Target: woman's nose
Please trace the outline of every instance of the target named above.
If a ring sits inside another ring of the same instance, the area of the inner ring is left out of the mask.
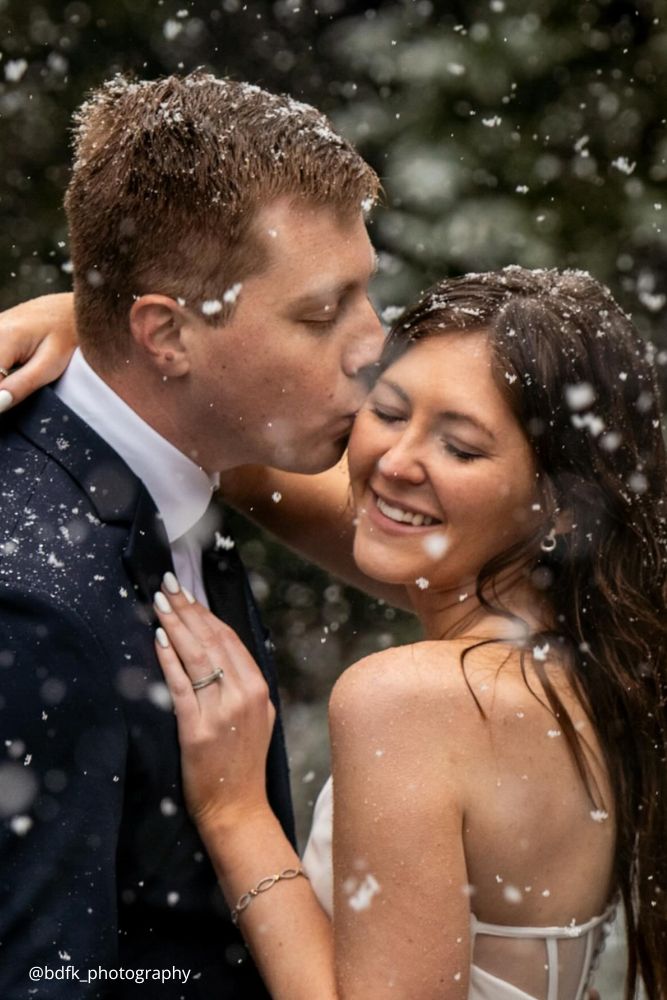
[[[416,442],[410,440],[409,436],[403,436],[400,441],[382,455],[377,464],[378,470],[386,479],[395,481],[400,480],[414,484],[418,484],[424,481],[426,475],[425,470],[420,458]]]

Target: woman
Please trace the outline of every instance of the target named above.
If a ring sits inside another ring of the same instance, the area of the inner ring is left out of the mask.
[[[666,535],[663,511],[667,466],[649,350],[608,293],[584,273],[514,269],[441,281],[401,321],[388,340],[379,378],[356,422],[348,455],[356,515],[355,560],[366,574],[407,588],[424,627],[425,641],[368,657],[345,672],[334,689],[330,709],[333,779],[320,798],[303,869],[265,801],[264,762],[274,716],[263,680],[240,641],[168,578],[155,604],[160,621],[156,647],[177,711],[187,798],[227,898],[274,997],[423,997],[569,1000],[583,995],[617,894],[627,910],[629,951],[628,998],[640,973],[650,998],[667,996],[665,812]],[[287,475],[271,473],[284,495],[301,487]],[[333,798],[333,878],[329,859],[331,794]]]
[[[166,590],[159,600],[159,657],[175,701],[189,804],[227,896],[274,997],[581,997],[617,892],[629,915],[629,996],[639,968],[650,997],[667,996],[665,813],[666,538],[663,509],[667,466],[648,350],[608,293],[584,274],[511,270],[442,281],[406,316],[389,338],[378,380],[357,420],[348,452],[356,516],[355,559],[365,574],[409,587],[425,641],[371,656],[345,672],[333,691],[330,713],[333,761],[333,927],[326,869],[328,788],[321,799],[305,861],[309,884],[265,800],[264,761],[273,712],[260,674],[238,640],[201,608]],[[191,686],[216,675],[224,670],[223,682]]]

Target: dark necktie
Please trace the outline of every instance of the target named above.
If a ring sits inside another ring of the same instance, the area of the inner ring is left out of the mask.
[[[219,547],[215,542],[202,552],[202,571],[204,586],[208,598],[210,610],[237,633],[253,656],[257,657],[257,645],[249,617],[246,572],[235,546],[227,548]]]
[[[271,804],[291,841],[295,843],[294,825],[289,784],[289,776],[283,734],[276,674],[266,641],[267,637],[247,579],[246,571],[233,540],[224,532],[212,528],[213,540],[202,552],[202,576],[211,611],[224,622],[234,629],[253,656],[267,681],[271,698],[276,708],[277,716],[267,762],[267,788]],[[222,521],[222,511],[215,505],[218,522]]]

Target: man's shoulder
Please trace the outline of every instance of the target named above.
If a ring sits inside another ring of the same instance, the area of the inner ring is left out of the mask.
[[[5,592],[50,594],[55,602],[74,603],[84,611],[86,591],[99,592],[104,581],[124,575],[119,556],[129,527],[124,523],[106,523],[101,519],[89,485],[83,484],[64,463],[24,435],[16,428],[4,431],[0,461],[0,576]],[[70,445],[64,437],[60,442],[64,451]]]
[[[120,456],[83,421],[59,400],[53,390],[48,387],[37,393],[0,422],[0,498],[3,514],[0,530],[0,545],[17,535],[36,536],[40,531],[48,536],[55,529],[66,541],[68,528],[79,536],[91,534],[91,527],[106,521],[130,521],[139,491],[139,482]]]

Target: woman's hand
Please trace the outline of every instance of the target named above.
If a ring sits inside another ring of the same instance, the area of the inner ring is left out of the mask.
[[[5,377],[0,377],[0,413],[24,399],[39,388],[58,378],[66,367],[77,342],[72,297],[71,293],[44,295],[0,313],[0,367],[11,373]],[[14,366],[19,366],[16,371],[10,371]]]
[[[202,832],[219,831],[268,808],[266,792],[266,758],[275,719],[275,709],[270,699],[267,684],[258,666],[236,633],[200,604],[184,594],[173,575],[167,574],[161,591],[154,600],[161,627],[156,636],[157,655],[172,697],[177,720],[186,803],[190,813]],[[193,683],[211,676],[220,669],[224,675],[195,691]]]

